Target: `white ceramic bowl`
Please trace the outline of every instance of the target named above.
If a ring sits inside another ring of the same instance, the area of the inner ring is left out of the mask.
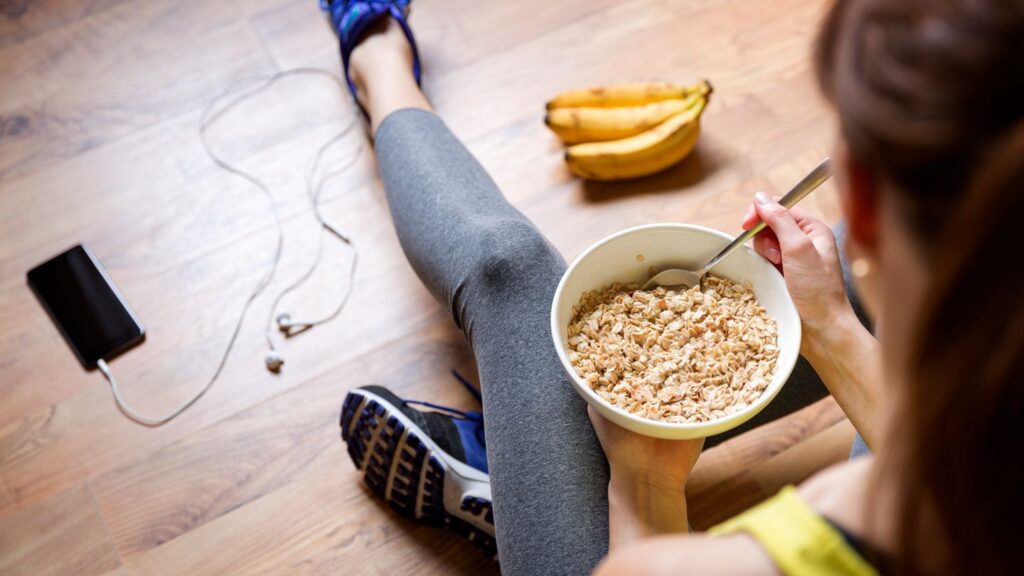
[[[602,399],[577,373],[568,358],[567,330],[572,317],[572,310],[584,292],[595,290],[615,282],[645,282],[649,277],[648,270],[652,266],[660,270],[672,267],[697,268],[712,257],[732,239],[728,234],[705,227],[685,224],[666,223],[641,226],[625,230],[603,239],[583,253],[567,269],[556,290],[551,311],[551,329],[556,350],[578,393],[603,416],[619,425],[638,433],[659,438],[682,439],[711,436],[739,426],[761,411],[777,394],[788,378],[798,358],[801,339],[801,322],[781,274],[771,264],[748,247],[740,248],[714,268],[714,274],[739,282],[749,281],[759,302],[777,322],[779,355],[773,379],[758,400],[739,412],[704,423],[672,423],[656,421],[626,412]]]

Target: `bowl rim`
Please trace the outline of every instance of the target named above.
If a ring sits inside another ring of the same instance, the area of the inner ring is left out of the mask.
[[[562,275],[553,297],[550,312],[550,330],[555,349],[564,370],[569,376],[578,392],[582,391],[589,400],[595,400],[604,407],[640,426],[664,430],[697,432],[711,428],[716,428],[729,421],[738,421],[735,425],[709,434],[714,435],[733,428],[745,422],[757,414],[774,399],[786,381],[782,381],[771,394],[767,388],[757,400],[742,410],[721,418],[699,423],[677,423],[660,421],[633,414],[613,405],[598,394],[579,376],[569,359],[567,353],[567,346],[562,344],[559,339],[558,308],[567,281],[579,264],[597,249],[624,236],[630,235],[649,230],[695,230],[719,237],[727,242],[735,238],[724,232],[703,225],[671,222],[639,225],[622,230],[605,237],[593,244],[575,258]],[[796,318],[798,327],[800,325],[799,314],[787,292],[788,308]],[[795,345],[798,351],[802,343],[802,330],[797,329]],[[770,266],[774,274],[785,284],[783,276],[774,266]],[[798,353],[793,367],[799,358]]]

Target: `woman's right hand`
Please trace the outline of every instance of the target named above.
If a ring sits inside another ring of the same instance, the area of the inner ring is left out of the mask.
[[[845,316],[854,314],[845,290],[837,246],[832,230],[824,223],[796,207],[787,209],[765,193],[759,191],[744,216],[742,229],[750,229],[762,219],[769,227],[754,238],[754,248],[761,255],[773,263],[783,273],[788,290],[801,317],[806,337],[802,346],[805,350]]]

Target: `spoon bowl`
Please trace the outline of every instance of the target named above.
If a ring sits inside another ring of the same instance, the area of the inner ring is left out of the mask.
[[[657,274],[650,279],[642,286],[642,290],[647,291],[660,286],[666,287],[689,288],[699,284],[703,278],[704,274],[689,270],[680,268],[666,270]]]

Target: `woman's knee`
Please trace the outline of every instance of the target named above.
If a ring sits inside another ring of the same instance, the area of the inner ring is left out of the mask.
[[[561,256],[536,228],[527,221],[515,219],[507,219],[488,224],[484,232],[479,256],[474,263],[473,273],[489,287],[498,289],[532,279],[546,279],[550,276],[560,277],[565,265]]]

